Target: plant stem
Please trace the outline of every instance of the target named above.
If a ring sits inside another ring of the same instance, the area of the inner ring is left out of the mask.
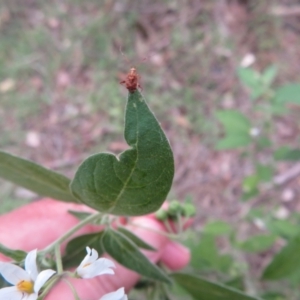
[[[245,290],[248,294],[254,297],[258,296],[257,295],[257,290],[256,283],[254,279],[251,275],[249,269],[249,265],[248,265],[243,253],[240,251],[236,249],[233,251],[233,255],[236,259],[238,261],[243,265],[246,265],[246,269],[244,270],[244,274]]]
[[[163,223],[170,234],[174,234],[174,231],[171,226],[169,221],[171,220],[168,219],[166,220],[164,220]]]
[[[69,280],[63,279],[69,286],[73,294],[75,300],[80,300],[80,299],[75,288],[74,287],[71,283],[72,282],[67,281]]]
[[[72,228],[59,238],[51,244],[49,245],[40,252],[47,253],[48,253],[52,251],[56,246],[61,244],[65,241],[77,231],[87,224],[90,223],[98,218],[102,215],[101,213],[97,213],[89,216],[85,219],[80,222]]]
[[[48,293],[51,289],[61,277],[62,276],[54,276],[54,277],[50,279],[47,283],[47,286],[46,287],[40,295],[37,300],[42,300]]]
[[[60,246],[61,245],[57,244],[55,246],[55,257],[56,261],[57,273],[60,275],[63,271],[62,261],[61,257]]]
[[[183,231],[183,218],[180,213],[177,213],[177,221],[178,223],[177,234],[182,235]]]

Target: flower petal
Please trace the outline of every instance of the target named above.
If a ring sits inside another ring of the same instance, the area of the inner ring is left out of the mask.
[[[128,300],[127,296],[124,291],[124,287],[121,288],[117,290],[117,291],[106,294],[99,299],[100,300]]]
[[[100,258],[92,264],[93,268],[97,270],[97,272],[99,275],[104,274],[114,274],[114,271],[110,268],[115,268],[115,264],[110,260],[106,258]]]
[[[28,273],[20,267],[10,263],[0,263],[0,273],[4,278],[6,281],[14,285],[18,284],[21,280],[23,280],[30,281],[31,279]]]
[[[14,286],[10,287],[7,287],[0,289],[0,299],[20,300],[23,298],[23,293],[17,290],[18,289]]]
[[[82,261],[78,267],[78,269],[79,269],[92,262],[91,259],[91,255],[90,255],[92,251],[89,247],[86,247],[87,254]]]
[[[98,256],[98,252],[94,249],[90,249],[89,247],[86,247],[87,253],[88,253],[84,259],[85,264],[90,263],[92,263],[97,260],[99,255]]]
[[[110,268],[115,267],[115,264],[110,260],[105,258],[101,258],[96,261],[84,267],[80,268],[77,269],[77,274],[82,278],[92,278],[99,275],[108,274],[114,274],[114,271]]]
[[[35,293],[38,293],[41,288],[50,277],[55,273],[57,273],[53,270],[49,269],[47,270],[45,270],[38,274],[37,278],[34,284],[34,289]]]
[[[87,246],[86,248],[87,254],[87,256],[91,256],[91,252],[92,252],[91,248]]]
[[[37,253],[37,249],[30,251],[27,255],[25,261],[25,269],[26,271],[30,276],[33,281],[35,281],[38,275],[38,273],[36,261]]]
[[[88,247],[86,247],[87,254],[82,261],[76,270],[78,275],[83,278],[82,275],[85,274],[87,268],[88,268],[96,261],[98,257],[98,253],[95,249],[91,249]]]
[[[97,260],[99,256],[97,251],[95,249],[91,249],[91,261],[93,261]]]

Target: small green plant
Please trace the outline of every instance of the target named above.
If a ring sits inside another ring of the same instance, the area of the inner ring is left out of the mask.
[[[157,211],[166,198],[172,183],[174,172],[173,154],[166,137],[155,117],[148,107],[142,95],[137,90],[129,93],[125,116],[125,138],[130,148],[117,157],[108,153],[95,154],[83,161],[72,180],[63,175],[43,167],[35,163],[2,151],[0,153],[0,177],[42,195],[66,202],[83,203],[99,212],[94,213],[70,212],[80,219],[79,223],[54,242],[39,251],[34,250],[28,253],[20,250],[11,249],[0,243],[0,252],[12,259],[14,263],[0,264],[0,272],[8,282],[16,284],[16,293],[22,293],[35,299],[43,299],[57,281],[67,277],[89,278],[98,275],[111,272],[109,267],[114,265],[108,261],[102,273],[93,269],[93,264],[99,264],[101,260],[91,261],[91,270],[84,268],[86,260],[97,257],[105,252],[122,265],[137,272],[149,280],[154,281],[154,289],[159,285],[175,282],[193,297],[204,297],[208,299],[228,299],[228,297],[243,297],[241,299],[255,299],[229,287],[211,282],[194,274],[178,273],[168,273],[149,261],[139,248],[155,251],[152,247],[121,226],[113,227],[112,223],[120,216],[127,217],[142,215]],[[188,219],[195,215],[195,208],[189,201],[183,204],[177,201],[171,201],[167,208],[157,212],[157,217],[164,221],[171,237],[183,230]],[[79,236],[70,240],[67,245],[63,256],[60,252],[60,246],[84,225],[96,223],[104,224],[104,229],[98,232]],[[36,269],[36,259],[43,272],[43,279],[37,279],[37,287],[34,281],[28,281],[26,272],[30,272],[31,267]],[[20,274],[20,278],[24,278],[23,283],[11,281],[8,273],[15,268]],[[212,262],[217,258],[224,267],[228,264],[228,258],[216,255]],[[75,273],[69,273],[66,268],[78,266]],[[113,294],[125,297],[124,290],[120,289]],[[166,288],[159,289],[161,294],[167,296]],[[215,226],[210,226],[209,232],[217,231]],[[80,299],[73,287],[74,299]],[[23,265],[25,259],[26,271],[18,267]],[[5,288],[0,291],[0,295],[9,291]],[[122,299],[114,296],[108,299]],[[86,250],[88,254],[82,262]],[[0,285],[5,285],[3,278]],[[114,214],[115,218],[107,217]],[[35,265],[30,266],[28,261]],[[50,265],[54,270],[49,269]]]
[[[240,149],[240,159],[246,159],[252,168],[252,173],[245,176],[241,181],[242,200],[250,201],[247,213],[236,223],[231,235],[227,236],[227,241],[230,245],[232,251],[239,255],[233,255],[229,268],[230,272],[237,272],[239,277],[242,273],[242,266],[249,267],[245,260],[239,261],[247,253],[258,253],[267,251],[283,238],[285,246],[273,257],[263,271],[260,280],[255,280],[247,275],[243,278],[249,283],[248,290],[256,293],[262,281],[267,282],[285,280],[288,284],[285,290],[278,291],[270,286],[269,290],[261,295],[263,299],[287,299],[285,293],[289,294],[292,299],[299,299],[298,291],[294,290],[294,285],[299,282],[300,267],[298,263],[299,259],[298,251],[299,247],[299,230],[294,227],[299,225],[299,216],[283,220],[272,217],[272,212],[264,213],[262,209],[257,211],[251,207],[252,203],[256,203],[264,192],[276,189],[276,183],[273,179],[279,161],[298,161],[300,157],[300,150],[292,145],[279,145],[275,126],[277,117],[283,117],[292,113],[291,106],[300,104],[300,83],[287,84],[277,87],[274,83],[278,70],[276,66],[270,66],[260,73],[251,68],[238,68],[237,74],[242,84],[249,94],[249,104],[248,109],[245,113],[238,110],[220,110],[215,113],[217,119],[223,127],[224,137],[219,140],[216,145],[216,150]],[[248,221],[258,224],[263,229],[263,233],[253,235],[244,240],[239,240],[236,235],[241,224]]]
[[[272,65],[267,68],[261,73],[249,68],[238,68],[237,73],[240,80],[243,85],[249,93],[251,102],[250,109],[247,114],[236,110],[220,110],[215,113],[217,119],[222,125],[224,129],[224,137],[217,142],[216,149],[220,150],[235,149],[242,148],[246,156],[250,159],[254,169],[254,173],[245,177],[242,185],[243,193],[243,199],[247,200],[259,194],[259,186],[263,183],[269,183],[273,177],[275,163],[279,160],[298,160],[300,151],[291,147],[286,146],[278,146],[274,140],[276,136],[276,130],[274,126],[276,117],[286,115],[289,111],[288,104],[300,104],[300,84],[288,84],[275,88],[274,83],[278,71],[276,66]],[[272,152],[268,159],[269,163],[260,163],[258,158],[260,153],[266,149]]]

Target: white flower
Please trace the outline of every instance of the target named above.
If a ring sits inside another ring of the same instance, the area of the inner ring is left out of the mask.
[[[114,263],[110,260],[105,258],[99,258],[98,260],[98,253],[95,249],[91,249],[88,247],[86,247],[87,253],[88,253],[83,260],[79,266],[76,271],[77,275],[82,278],[92,278],[99,275],[108,274],[114,274],[114,271],[110,268],[115,267]]]
[[[41,288],[45,283],[55,272],[55,271],[49,269],[38,273],[36,262],[37,250],[33,250],[28,253],[25,260],[25,270],[20,267],[10,263],[6,263],[0,262],[0,273],[4,278],[8,282],[12,284],[13,286],[0,289],[0,299],[19,300],[36,300],[38,297],[38,293]]]
[[[255,137],[256,137],[260,134],[260,130],[261,129],[257,128],[253,127],[255,128],[251,128],[249,132],[250,136]]]
[[[256,60],[256,58],[253,53],[249,53],[245,55],[240,63],[240,66],[244,68],[250,67]]]
[[[124,288],[123,287],[117,290],[117,291],[106,294],[99,299],[100,300],[128,300],[127,296],[124,291]]]

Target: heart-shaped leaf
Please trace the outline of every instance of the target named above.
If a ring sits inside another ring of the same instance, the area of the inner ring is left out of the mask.
[[[102,239],[102,243],[104,248],[106,252],[118,262],[128,268],[137,272],[142,275],[152,279],[170,283],[170,280],[166,274],[160,269],[155,265],[150,262],[144,254],[142,254],[135,244],[124,235],[120,232],[109,229],[107,229],[103,235]]]
[[[71,193],[69,189],[70,180],[63,175],[55,172],[51,170],[45,168],[35,163],[13,155],[0,151],[0,177],[30,190],[40,195],[50,197],[59,200],[70,202],[78,202]]]
[[[130,216],[147,214],[156,211],[164,201],[171,187],[174,174],[174,163],[172,151],[167,139],[158,122],[148,107],[143,97],[138,90],[133,93],[129,93],[125,116],[125,140],[131,148],[120,154],[120,157],[107,153],[95,154],[84,161],[77,171],[71,185],[71,189],[75,197],[87,205],[103,212],[119,215],[126,215]]]

